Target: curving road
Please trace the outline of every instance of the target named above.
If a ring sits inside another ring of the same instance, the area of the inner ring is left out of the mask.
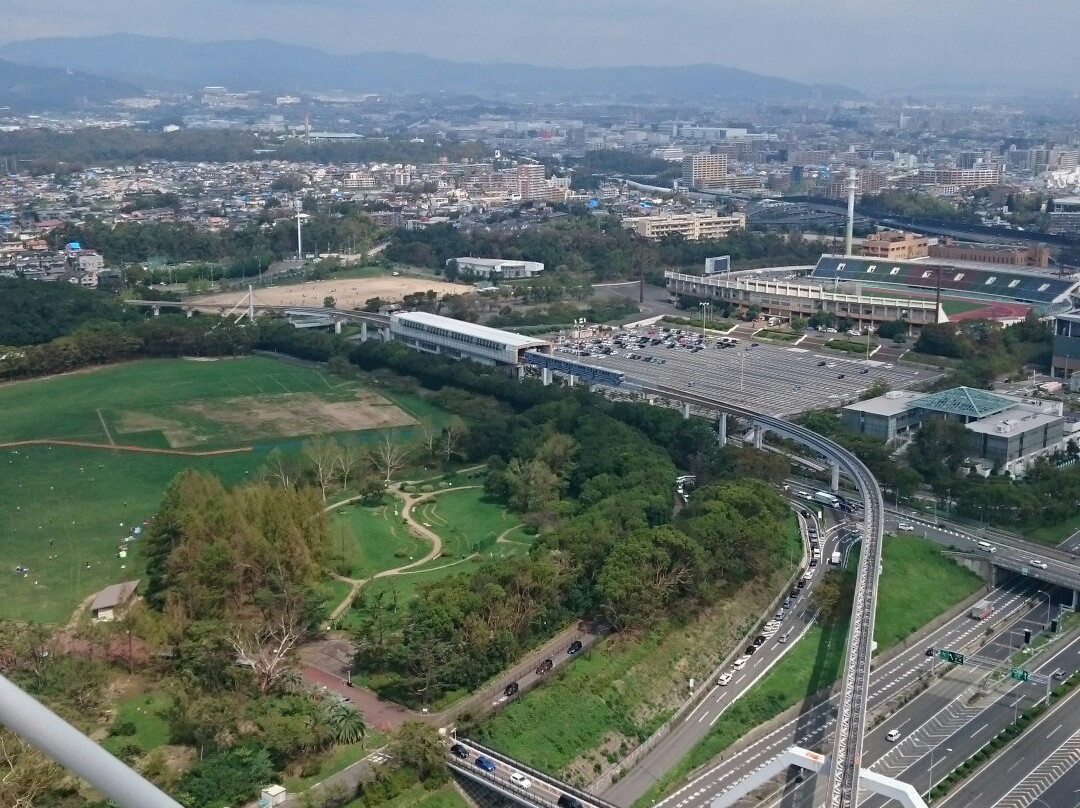
[[[857,574],[845,665],[841,682],[840,699],[826,802],[828,808],[855,808],[858,794],[857,788],[866,720],[866,707],[869,688],[878,574],[880,567],[885,512],[880,488],[870,471],[854,454],[812,431],[780,419],[758,414],[752,410],[720,402],[671,387],[642,385],[645,392],[684,402],[712,413],[721,411],[749,420],[763,428],[791,439],[837,463],[855,484],[864,504],[863,549]]]

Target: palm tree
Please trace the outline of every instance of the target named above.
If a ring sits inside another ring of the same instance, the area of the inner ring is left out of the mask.
[[[336,744],[351,744],[359,742],[363,743],[366,736],[366,723],[364,717],[349,702],[341,701],[331,705],[328,711],[328,722]]]

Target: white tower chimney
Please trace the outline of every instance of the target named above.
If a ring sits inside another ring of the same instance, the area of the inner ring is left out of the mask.
[[[858,183],[856,170],[850,167],[846,183],[848,194],[848,201],[847,218],[845,242],[845,256],[850,256],[853,254],[852,249],[855,194]]]

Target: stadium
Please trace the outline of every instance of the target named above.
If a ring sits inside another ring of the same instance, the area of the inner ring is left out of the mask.
[[[731,304],[743,308],[758,306],[764,316],[782,318],[808,318],[822,311],[852,321],[859,327],[874,327],[884,321],[905,320],[915,332],[926,324],[982,318],[1013,322],[1022,319],[1031,309],[1041,316],[1067,309],[1079,283],[1076,278],[1057,276],[1013,266],[1005,268],[967,263],[920,260],[894,260],[824,254],[813,267],[787,267],[698,276],[675,272],[664,273],[670,293]]]

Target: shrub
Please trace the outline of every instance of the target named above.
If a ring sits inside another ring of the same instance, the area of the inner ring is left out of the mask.
[[[110,728],[109,735],[115,737],[128,737],[136,734],[136,726],[133,721],[127,720],[121,720],[114,723]]]

